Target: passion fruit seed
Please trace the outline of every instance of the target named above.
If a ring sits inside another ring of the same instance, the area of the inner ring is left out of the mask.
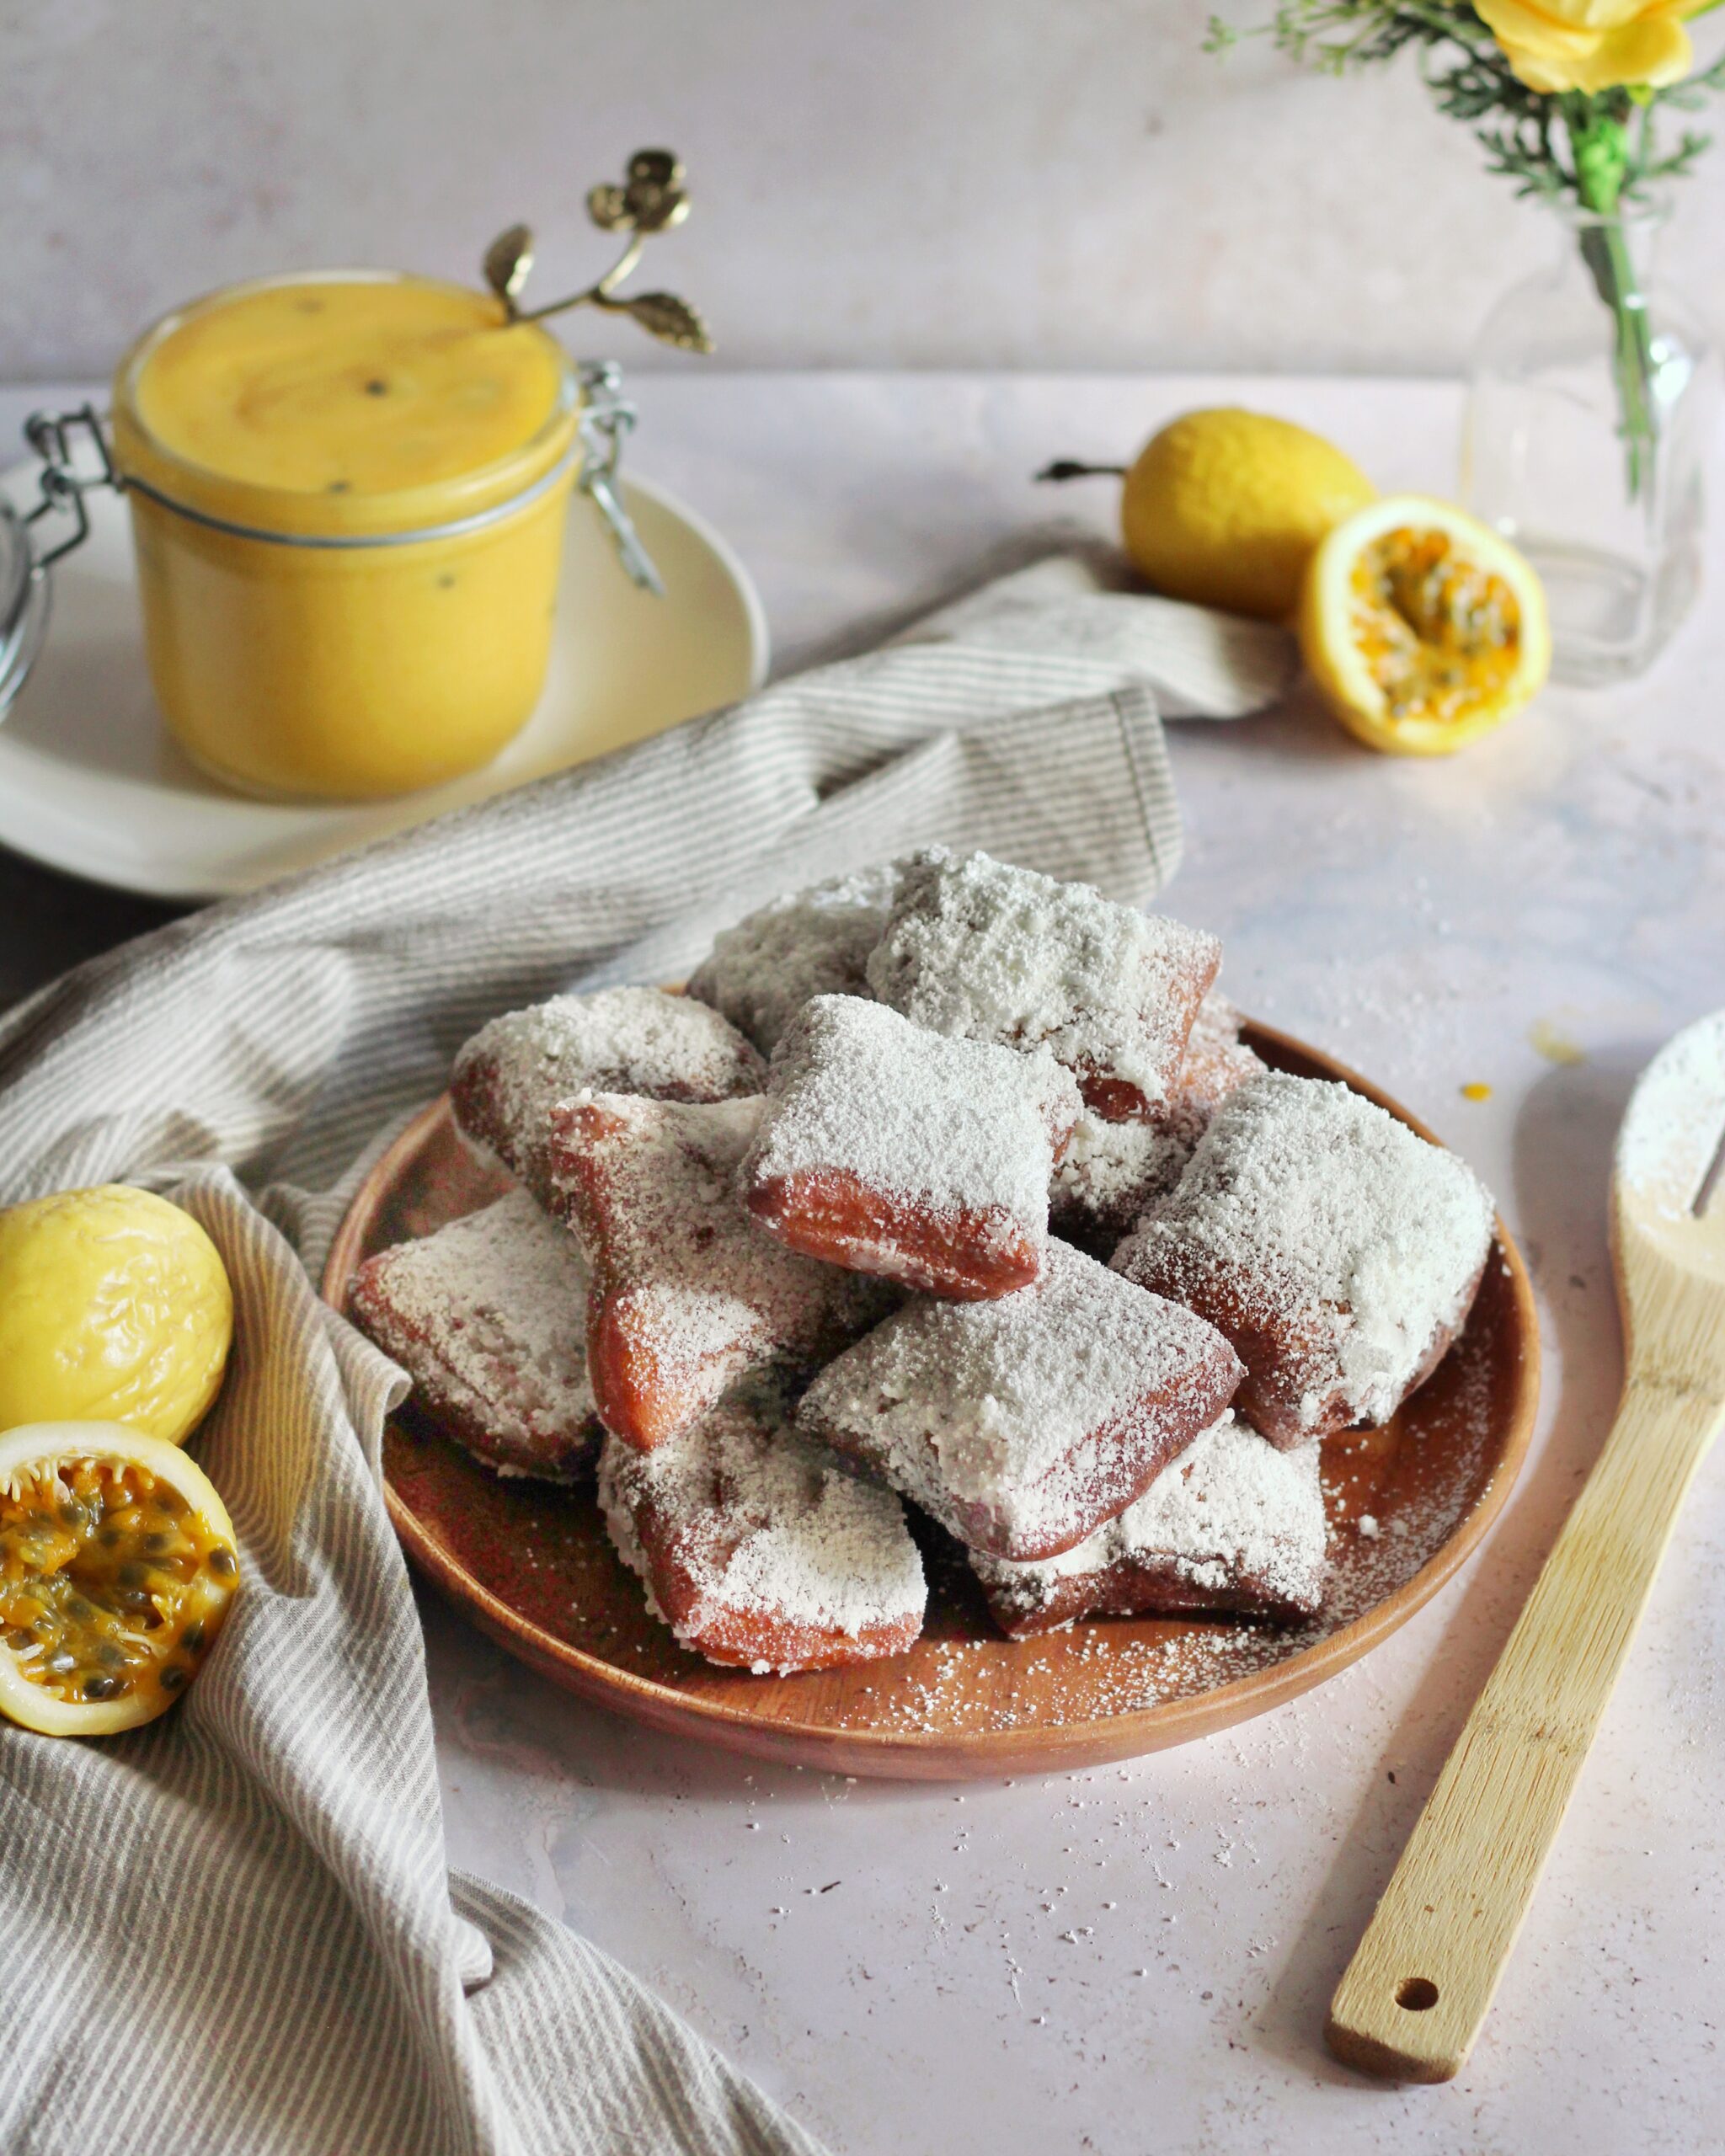
[[[171,1698],[184,1690],[224,1615],[238,1569],[234,1552],[176,1491],[133,1462],[79,1459],[48,1463],[0,1490],[0,1637],[24,1676],[62,1701],[104,1701],[154,1689]]]
[[[1466,558],[1444,531],[1402,527],[1386,533],[1362,549],[1351,576],[1353,632],[1362,659],[1384,696],[1391,718],[1420,718],[1444,723],[1503,689],[1515,674],[1520,658],[1520,612],[1514,595],[1503,579]]]

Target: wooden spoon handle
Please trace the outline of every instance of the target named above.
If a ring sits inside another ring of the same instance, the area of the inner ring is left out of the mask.
[[[1464,2063],[1486,2015],[1654,1579],[1689,1481],[1721,1419],[1718,1402],[1632,1378],[1612,1431],[1444,1769],[1331,2004],[1325,2040],[1343,2062],[1377,2075],[1431,2083],[1452,2079]]]

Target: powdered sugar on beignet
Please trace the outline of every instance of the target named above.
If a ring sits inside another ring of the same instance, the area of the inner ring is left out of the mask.
[[[757,1094],[765,1079],[764,1064],[752,1046],[717,1011],[701,1003],[654,988],[624,987],[558,997],[495,1017],[463,1046],[456,1060],[451,1091],[457,1122],[467,1138],[545,1195],[546,1150],[551,1107],[585,1091],[633,1094],[680,1101],[708,1102]]]
[[[742,1171],[746,1203],[762,1227],[793,1248],[932,1293],[971,1298],[1003,1294],[1036,1278],[1046,1249],[1049,1172],[1081,1107],[1075,1081],[1049,1056],[930,1033],[885,1006],[843,995],[817,996],[793,1018],[774,1052],[766,1116]]]
[[[1221,1100],[1267,1067],[1239,1038],[1242,1015],[1214,989],[1204,1000],[1194,1022],[1172,1094],[1153,1123],[1108,1122],[1088,1109],[1081,1118],[1055,1171],[1049,1191],[1049,1223],[1055,1232],[1105,1259],[1151,1208],[1173,1189]]]
[[[1323,1598],[1327,1538],[1318,1444],[1280,1451],[1230,1412],[1198,1437],[1161,1472],[1143,1496],[1079,1546],[1046,1561],[1023,1565],[973,1554],[970,1561],[997,1622],[1013,1637],[1055,1630],[1087,1614],[1234,1613],[1290,1620],[1315,1614]]]
[[[593,1275],[588,1299],[588,1361],[601,1417],[612,1433],[644,1450],[679,1434],[745,1374],[773,1366],[812,1367],[861,1333],[896,1299],[884,1283],[788,1251],[756,1227],[736,1187],[738,1169],[757,1131],[765,1104],[761,1097],[692,1105],[599,1094],[563,1105],[551,1113],[550,1177],[558,1204],[579,1233]]]
[[[1220,1107],[1178,1187],[1118,1252],[1114,1262],[1128,1277],[1199,1312],[1231,1339],[1248,1371],[1239,1394],[1239,1411],[1277,1444],[1295,1444],[1358,1422],[1383,1422],[1434,1367],[1466,1319],[1492,1240],[1491,1198],[1466,1165],[1343,1084],[1267,1072],[1239,1089]]]
[[[1239,1008],[1214,987],[1204,995],[1194,1017],[1170,1106],[1171,1126],[1190,1133],[1194,1145],[1217,1107],[1245,1082],[1265,1070],[1266,1065],[1240,1038],[1244,1021]]]
[[[1209,935],[1108,900],[1089,886],[1056,880],[974,853],[916,857],[908,863],[884,934],[868,962],[868,981],[875,996],[932,1031],[1025,1049],[1044,1045],[1076,1077],[1089,1106],[1109,1119],[1151,1119],[1172,1092],[1196,1011],[1219,967],[1221,947]]]
[[[1111,1123],[1087,1109],[1076,1123],[1049,1185],[1049,1220],[1054,1232],[1104,1261],[1149,1206],[1176,1185],[1192,1150],[1178,1133],[1143,1123]]]
[[[1222,1413],[1240,1380],[1241,1365],[1225,1339],[1191,1313],[1140,1290],[1078,1251],[1052,1240],[1037,1283],[993,1301],[960,1303],[916,1299],[830,1364],[814,1381],[798,1408],[799,1426],[854,1459],[920,1505],[969,1546],[1020,1560],[1051,1556],[1081,1540],[1142,1493],[1168,1460]]]
[[[890,861],[782,896],[718,935],[712,952],[688,982],[688,993],[718,1009],[765,1054],[771,1053],[789,1022],[809,999],[822,993],[867,996],[866,962],[883,931],[900,880],[900,863]]]
[[[778,1674],[850,1665],[906,1651],[920,1634],[927,1596],[921,1565],[897,1497],[844,1472],[830,1454],[787,1429],[775,1401],[752,1389],[724,1400],[671,1444],[646,1454],[608,1438],[599,1471],[599,1497],[614,1546],[646,1584],[649,1605],[684,1645],[717,1663]]]
[[[409,1374],[417,1399],[459,1443],[498,1471],[567,1481],[592,1466],[601,1432],[585,1354],[587,1270],[574,1237],[520,1189],[425,1237],[377,1253],[358,1269],[350,1289],[355,1320]]]

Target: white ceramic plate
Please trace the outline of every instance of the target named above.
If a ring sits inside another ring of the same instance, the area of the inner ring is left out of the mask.
[[[112,492],[93,493],[91,538],[53,569],[52,611],[45,646],[0,732],[0,842],[45,863],[112,886],[168,899],[229,896],[644,737],[745,696],[766,678],[769,646],[764,611],[747,571],[715,532],[663,492],[638,480],[623,488],[632,515],[667,585],[663,600],[630,584],[590,503],[577,495],[571,506],[552,659],[545,692],[530,724],[490,766],[444,787],[385,802],[328,807],[263,803],[224,791],[195,769],[166,735],[146,678],[128,513]],[[35,468],[0,475],[0,485],[20,505],[35,497]]]

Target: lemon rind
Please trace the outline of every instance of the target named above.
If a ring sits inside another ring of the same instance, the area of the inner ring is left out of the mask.
[[[0,1308],[1,1428],[22,1418],[125,1422],[179,1444],[190,1436],[220,1392],[235,1331],[233,1288],[219,1248],[202,1223],[183,1206],[141,1186],[107,1183],[56,1192],[0,1210],[0,1273],[24,1263],[35,1302],[59,1262],[79,1259],[79,1238],[120,1244],[125,1266],[147,1254],[153,1283],[144,1291],[152,1326],[165,1327],[158,1348],[135,1347],[115,1363],[104,1354],[35,1357],[17,1325],[18,1310]],[[57,1328],[73,1335],[79,1322],[74,1314]],[[34,1237],[48,1236],[45,1251]]]

